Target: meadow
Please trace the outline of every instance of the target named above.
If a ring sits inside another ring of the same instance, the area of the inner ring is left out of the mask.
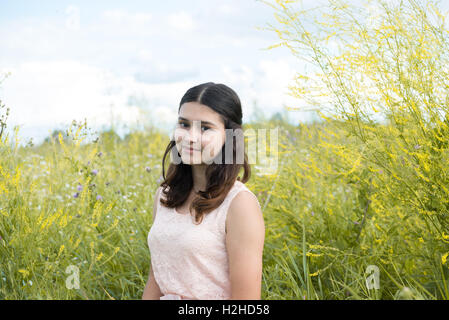
[[[430,227],[425,216],[408,205],[389,196],[388,188],[393,188],[395,178],[355,157],[364,149],[338,129],[342,126],[332,122],[319,122],[294,126],[280,120],[273,119],[262,122],[245,124],[243,128],[280,128],[277,174],[266,175],[263,168],[252,165],[252,176],[247,185],[258,196],[266,223],[262,299],[447,299],[449,270],[447,261],[448,235]],[[79,124],[38,146],[17,147],[6,137],[2,137],[0,164],[1,171],[0,190],[0,299],[140,299],[148,276],[150,256],[146,240],[152,221],[153,197],[162,173],[161,160],[169,137],[152,128],[145,131],[133,131],[122,139],[114,131],[102,132],[94,142],[83,143],[87,127]],[[379,288],[368,287],[366,270],[370,264],[379,267]],[[80,288],[66,286],[72,270],[74,265],[79,269]]]

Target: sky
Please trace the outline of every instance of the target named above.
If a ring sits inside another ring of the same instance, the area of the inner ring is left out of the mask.
[[[39,143],[55,129],[67,129],[73,121],[87,121],[88,127],[98,131],[108,129],[113,123],[121,136],[127,131],[126,127],[156,126],[169,133],[176,123],[179,103],[184,93],[191,87],[209,81],[226,84],[237,92],[242,103],[243,124],[260,115],[270,116],[277,112],[286,112],[291,123],[306,122],[317,118],[313,113],[285,109],[302,107],[305,102],[288,95],[288,86],[293,85],[296,72],[303,72],[304,65],[285,47],[266,50],[268,46],[280,43],[277,33],[266,29],[269,23],[277,26],[273,8],[258,0],[170,0],[166,1],[146,0],[99,0],[93,1],[77,0],[1,0],[0,5],[0,82],[4,73],[10,74],[0,85],[0,100],[11,109],[8,121],[9,130],[19,124],[19,142],[26,143],[32,136],[34,144]],[[302,5],[307,8],[323,3],[324,0],[302,0]],[[439,1],[442,8],[449,9],[449,1]]]
[[[274,32],[262,29],[275,21],[274,10],[263,2],[255,0],[131,1],[104,0],[86,1],[44,0],[40,1],[2,0],[0,6],[0,74],[11,73],[0,86],[0,100],[11,109],[8,124],[10,130],[16,125],[20,125],[19,138],[23,143],[32,137],[35,144],[41,142],[54,129],[67,128],[73,120],[80,121],[87,119],[88,126],[97,130],[110,127],[111,123],[134,125],[151,124],[166,130],[176,124],[179,103],[184,93],[193,86],[209,81],[225,84],[235,90],[241,99],[244,123],[256,117],[255,110],[262,110],[266,116],[285,110],[285,106],[297,107],[299,100],[286,94],[300,63],[286,48],[264,49],[280,41]],[[311,115],[305,112],[288,111],[292,123],[309,120]]]

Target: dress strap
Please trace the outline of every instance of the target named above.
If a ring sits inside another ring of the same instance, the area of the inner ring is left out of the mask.
[[[156,194],[158,195],[156,201],[157,201],[156,208],[156,217],[154,218],[157,218],[157,214],[161,211],[160,208],[161,207],[160,200],[162,196],[162,188],[160,185],[157,189]]]

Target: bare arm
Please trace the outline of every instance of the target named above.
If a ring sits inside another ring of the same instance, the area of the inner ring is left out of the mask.
[[[261,299],[262,272],[263,252],[265,233],[265,229],[263,215],[260,207],[256,199],[249,192],[240,192],[233,200],[228,210],[227,217],[227,222],[226,243],[229,261],[229,267],[231,286],[231,300],[244,299],[253,300],[257,300]]]
[[[163,295],[156,281],[155,280],[153,271],[150,265],[150,271],[148,280],[144,289],[143,295],[142,296],[142,300],[160,300],[160,297],[163,296]]]
[[[154,274],[150,263],[149,276],[146,285],[143,292],[142,299],[143,300],[159,300],[162,295],[163,297],[163,295],[156,281],[155,280]],[[155,219],[156,214],[157,202],[159,198],[160,188],[156,193],[154,202],[153,207],[153,224]]]

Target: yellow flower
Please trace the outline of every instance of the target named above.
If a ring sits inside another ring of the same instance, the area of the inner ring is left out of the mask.
[[[74,249],[76,249],[80,243],[81,241],[82,240],[78,238],[75,243],[74,245]]]
[[[63,250],[64,250],[65,246],[63,243],[60,247],[59,251],[57,256],[59,257]]]
[[[307,251],[306,256],[314,257],[318,257],[322,255],[323,254],[317,254],[309,252],[308,253]]]
[[[29,275],[29,271],[28,271],[24,269],[19,269],[18,271],[24,276],[22,277],[27,277]]]
[[[441,259],[443,265],[446,263],[448,255],[449,255],[449,252],[448,252],[444,254]]]

